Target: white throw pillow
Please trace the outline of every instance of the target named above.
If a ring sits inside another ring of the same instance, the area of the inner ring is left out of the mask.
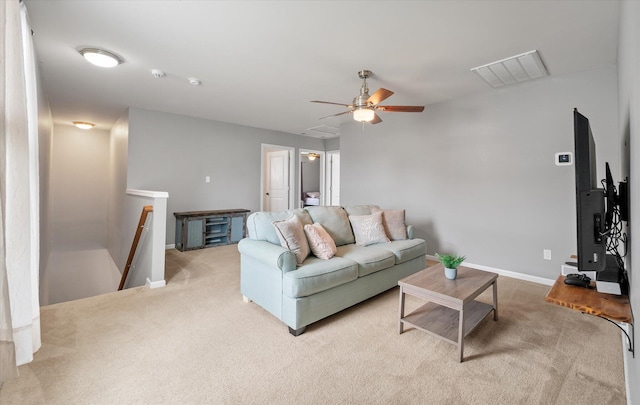
[[[383,213],[382,221],[386,234],[390,240],[407,240],[407,229],[405,219],[405,210],[382,210],[376,207],[371,209],[372,213],[381,212]]]
[[[378,243],[390,242],[386,234],[382,222],[382,212],[378,212],[370,215],[349,216],[349,220],[351,223],[355,237],[356,245],[365,246]]]
[[[303,229],[302,223],[298,217],[294,214],[285,220],[272,222],[280,241],[281,246],[291,251],[295,254],[297,264],[300,266],[309,254],[309,245]]]
[[[336,254],[337,250],[335,243],[326,230],[318,222],[311,225],[308,224],[304,226],[304,231],[309,242],[310,249],[316,257],[326,260],[331,259]]]

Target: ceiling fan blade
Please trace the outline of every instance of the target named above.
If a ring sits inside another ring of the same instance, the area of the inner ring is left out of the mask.
[[[339,116],[345,114],[353,112],[350,110],[331,115],[322,117],[318,119],[324,119]]]
[[[335,105],[338,105],[346,107],[351,107],[353,106],[349,104],[339,103],[334,102],[320,101],[315,100],[310,102],[319,103]]]
[[[375,92],[367,99],[367,103],[370,103],[375,105],[379,103],[394,94],[393,92],[387,89],[381,88],[380,88]]]
[[[382,119],[376,114],[374,114],[374,117],[372,121],[369,122],[372,124],[376,124],[382,122]]]
[[[391,112],[421,112],[424,110],[424,106],[377,106],[377,109],[382,111]]]

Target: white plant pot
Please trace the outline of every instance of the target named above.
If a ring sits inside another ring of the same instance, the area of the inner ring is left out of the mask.
[[[444,270],[445,272],[445,276],[447,279],[454,280],[457,278],[457,269],[453,268],[445,268]]]

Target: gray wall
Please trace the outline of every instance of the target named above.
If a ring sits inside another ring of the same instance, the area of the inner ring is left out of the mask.
[[[127,188],[169,192],[167,210],[167,245],[175,242],[175,223],[174,212],[239,208],[257,211],[260,207],[261,143],[315,150],[324,150],[324,140],[279,132],[135,108],[129,108],[129,130]],[[205,183],[205,176],[210,176],[210,183]],[[296,174],[294,186],[298,183]],[[295,196],[300,194],[294,189]]]
[[[51,249],[51,214],[50,181],[51,153],[53,130],[53,123],[50,105],[45,90],[40,69],[36,69],[37,79],[38,123],[38,142],[39,164],[39,190],[40,204],[39,208],[40,222],[40,250],[39,273],[40,280],[39,285],[39,298],[41,306],[46,304],[49,300],[48,293],[49,289],[48,284],[49,278],[47,270],[47,264]]]
[[[339,150],[340,148],[340,138],[338,137],[336,138],[330,138],[325,140],[325,150],[328,151],[332,151]]]
[[[108,250],[119,271],[122,272],[125,266],[132,240],[126,223],[125,212],[125,206],[127,183],[127,167],[129,132],[128,112],[125,112],[118,120],[111,129],[110,139],[109,168],[109,193],[108,216]]]
[[[619,83],[619,130],[623,152],[623,168],[625,175],[629,175],[630,183],[631,204],[630,237],[630,253],[627,259],[627,268],[630,278],[630,296],[632,308],[635,314],[640,313],[640,271],[636,263],[640,263],[640,224],[638,220],[640,205],[640,33],[640,2],[630,1],[621,2],[620,17],[620,29],[618,55]],[[625,358],[627,365],[628,404],[640,404],[640,385],[636,383],[640,380],[640,356],[633,358],[630,352],[625,352]],[[640,338],[635,337],[636,355],[639,353],[637,347]],[[639,332],[636,326],[636,334]]]
[[[485,92],[451,102],[428,106],[423,114],[384,114],[382,125],[366,126],[364,135],[360,125],[346,124],[341,129],[341,201],[343,205],[372,203],[387,208],[407,208],[407,221],[417,227],[416,235],[427,240],[429,254],[456,252],[467,255],[467,262],[554,280],[560,272],[560,266],[576,249],[574,166],[555,166],[555,152],[573,151],[573,107],[577,108],[590,119],[597,145],[599,176],[604,177],[604,161],[611,161],[614,178],[620,179],[620,152],[618,138],[616,66],[606,68],[564,77],[553,76],[497,90],[489,89]],[[543,248],[552,250],[552,260],[543,260]]]
[[[70,125],[55,125],[51,164],[52,232],[52,250],[83,250],[107,248],[107,224],[109,184],[109,131],[95,129],[83,130]]]

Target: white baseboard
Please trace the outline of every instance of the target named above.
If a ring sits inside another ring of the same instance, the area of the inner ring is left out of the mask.
[[[154,281],[152,282],[148,277],[146,280],[145,286],[151,289],[160,288],[166,286],[166,281],[164,280]]]
[[[630,355],[628,342],[627,338],[623,332],[621,332],[622,343],[623,353],[623,366],[625,378],[625,388],[627,401],[627,405],[631,405],[630,394],[630,386],[629,367],[628,363]],[[630,334],[630,329],[628,325],[624,324],[620,324],[625,326],[625,330]]]
[[[492,272],[508,277],[550,286],[554,285],[556,280],[553,280],[541,277],[528,275],[526,274],[500,269],[482,265],[465,262],[464,261],[463,266],[480,270],[488,271]],[[431,255],[427,255],[427,258],[431,260],[438,261],[437,257]]]
[[[169,249],[173,249],[175,248],[175,244],[169,244],[165,246],[166,251],[167,250]]]

